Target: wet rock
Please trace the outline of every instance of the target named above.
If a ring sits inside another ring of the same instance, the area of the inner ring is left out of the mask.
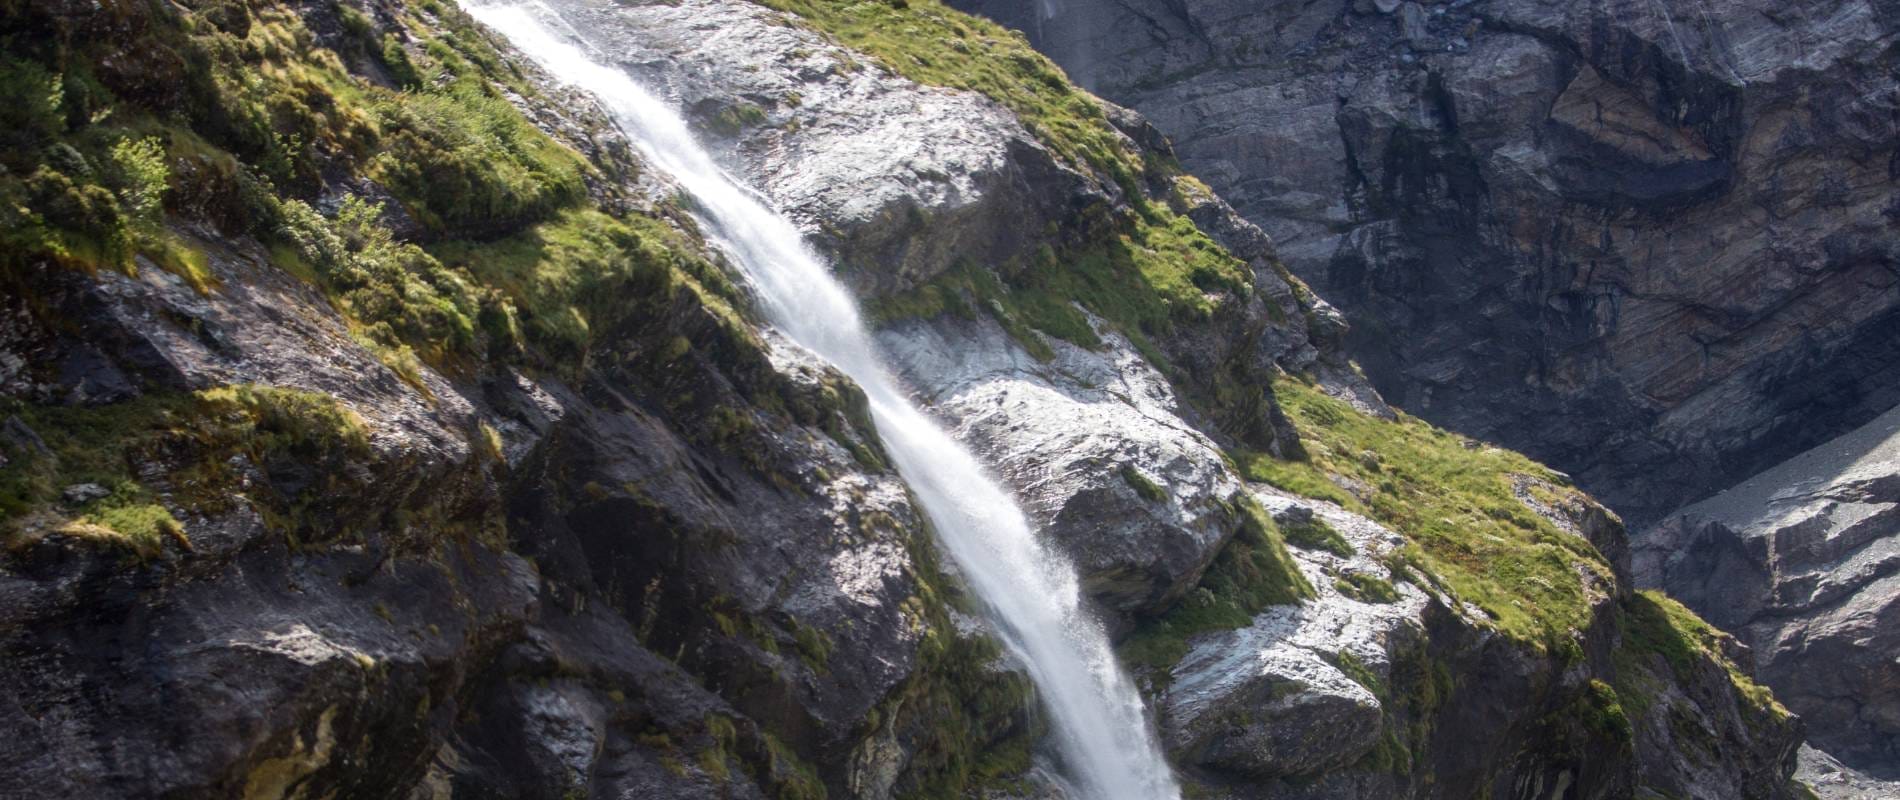
[[[563,0],[556,4],[567,18],[582,21],[589,40],[651,86],[676,97],[685,108],[750,109],[746,114],[710,113],[702,129],[709,142],[840,261],[841,276],[865,294],[880,295],[919,285],[960,260],[1000,264],[1041,244],[1047,226],[1067,221],[1075,211],[1105,197],[1103,188],[1058,162],[1006,110],[979,95],[918,86],[759,5],[721,0],[628,4],[588,0]]]
[[[1075,559],[1090,593],[1118,612],[1159,609],[1189,587],[1238,524],[1224,500],[1241,486],[1225,465],[1216,443],[1181,420],[1184,411],[1170,383],[1118,335],[1102,330],[1107,346],[1101,353],[1050,339],[1056,357],[1045,363],[1031,356],[993,321],[942,320],[894,325],[879,337],[904,378],[1015,489],[1041,527]]]

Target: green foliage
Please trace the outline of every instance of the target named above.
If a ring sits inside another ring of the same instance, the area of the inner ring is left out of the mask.
[[[0,534],[16,549],[51,533],[122,546],[143,557],[155,555],[167,539],[189,549],[189,535],[170,509],[209,513],[227,508],[233,494],[246,489],[230,463],[237,455],[254,464],[285,463],[320,465],[367,456],[367,436],[356,417],[325,396],[264,387],[232,386],[190,394],[149,396],[123,403],[94,407],[43,406],[12,401],[0,410],[37,437],[0,436],[0,449],[10,466],[0,472]],[[264,485],[248,487],[255,506],[273,520],[287,521],[316,498],[300,492],[282,493]],[[63,488],[86,483],[101,485],[109,494],[76,507],[66,504]],[[168,501],[145,477],[147,463],[165,464]]]
[[[1585,539],[1564,532],[1520,502],[1513,493],[1512,476],[1533,476],[1574,495],[1560,476],[1518,454],[1469,441],[1405,415],[1393,422],[1368,416],[1295,380],[1280,380],[1273,388],[1274,396],[1299,431],[1310,455],[1307,461],[1288,461],[1242,452],[1234,458],[1249,478],[1333,502],[1380,520],[1408,538],[1405,558],[1460,598],[1483,608],[1506,635],[1539,646],[1564,647],[1570,635],[1590,623],[1590,599],[1578,575],[1582,570],[1606,587],[1615,585],[1608,563]],[[1363,489],[1358,496],[1343,490],[1335,475]]]
[[[162,210],[161,200],[169,175],[165,149],[161,142],[154,136],[138,139],[125,138],[112,145],[108,152],[112,169],[112,176],[124,209],[128,216],[147,225],[155,225]]]
[[[1622,742],[1633,741],[1633,731],[1631,723],[1624,711],[1617,692],[1611,685],[1601,680],[1590,679],[1572,705],[1570,716],[1583,722],[1587,729],[1600,736]]]
[[[794,628],[794,638],[801,660],[815,673],[824,673],[829,671],[829,664],[833,646],[831,638],[818,628],[795,623]]]
[[[490,242],[458,241],[437,244],[430,249],[440,260],[464,271],[477,283],[494,291],[482,310],[482,327],[495,340],[538,349],[557,363],[577,364],[599,331],[610,329],[618,320],[642,314],[657,314],[674,300],[675,292],[687,292],[695,303],[710,309],[736,337],[746,328],[734,306],[739,291],[718,267],[688,254],[696,249],[680,232],[655,219],[633,216],[618,220],[594,209],[572,209],[502,240]]]
[[[1168,360],[1149,340],[1172,331],[1178,323],[1206,320],[1225,304],[1251,294],[1251,270],[1200,231],[1191,221],[1157,205],[1134,214],[1094,240],[1059,251],[1045,245],[1023,263],[1004,265],[995,271],[967,265],[947,271],[921,287],[870,303],[870,316],[878,322],[951,313],[967,318],[978,308],[989,312],[1033,355],[1046,360],[1054,354],[1030,332],[1035,331],[1085,347],[1098,348],[1103,344],[1084,311],[1095,315],[1128,338],[1151,363],[1165,368]]]
[[[305,271],[336,300],[340,310],[380,352],[398,352],[409,343],[429,348],[426,354],[437,362],[453,355],[473,355],[481,299],[467,281],[415,245],[396,242],[391,232],[380,223],[384,207],[347,195],[333,219],[325,217],[301,201],[292,200],[281,204],[279,237],[289,245],[293,259],[284,265],[296,271]]]
[[[553,142],[527,121],[511,103],[486,93],[487,84],[468,80],[441,92],[411,92],[381,100],[375,107],[385,149],[370,165],[370,173],[401,198],[410,215],[431,228],[492,236],[547,218],[582,197],[584,163],[577,154]]]
[[[64,132],[66,126],[62,108],[65,93],[62,77],[38,62],[8,57],[0,58],[0,149],[16,154],[32,152]]]
[[[1199,633],[1245,627],[1267,606],[1291,603],[1313,596],[1313,590],[1288,552],[1274,522],[1251,496],[1241,493],[1231,501],[1240,525],[1195,586],[1158,617],[1141,622],[1119,648],[1124,660],[1135,667],[1163,673],[1187,654],[1187,638]]]

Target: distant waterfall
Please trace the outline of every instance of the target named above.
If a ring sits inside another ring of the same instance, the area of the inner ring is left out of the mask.
[[[745,274],[776,328],[852,377],[865,391],[880,436],[943,542],[1008,644],[1023,658],[1052,718],[1066,770],[1090,800],[1177,800],[1180,792],[1151,732],[1139,695],[1119,667],[1102,627],[1085,612],[1073,565],[1041,544],[1019,505],[958,442],[914,405],[883,364],[851,296],[807,245],[794,225],[719,167],[695,140],[681,116],[620,71],[597,62],[559,29],[572,31],[541,3],[475,3],[467,9],[560,79],[595,95],[654,167],[672,176],[694,198],[701,223]]]

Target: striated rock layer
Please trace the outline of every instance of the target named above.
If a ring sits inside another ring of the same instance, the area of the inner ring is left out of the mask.
[[[1721,0],[1695,3],[1529,0],[1250,2],[1223,0],[1066,0],[1042,3],[953,0],[1018,28],[1083,86],[1145,114],[1172,139],[1181,162],[1273,237],[1288,265],[1352,320],[1352,352],[1390,401],[1437,423],[1516,448],[1568,472],[1634,522],[1647,522],[1870,419],[1900,401],[1900,281],[1896,276],[1894,171],[1900,92],[1893,80],[1900,13],[1888,2]]]

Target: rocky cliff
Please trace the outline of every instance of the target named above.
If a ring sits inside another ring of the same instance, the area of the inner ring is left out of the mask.
[[[1868,420],[1900,401],[1900,289],[1893,252],[1897,9],[1885,2],[1557,2],[1550,0],[1339,0],[1268,4],[1214,0],[1063,0],[1045,3],[956,0],[1021,30],[1084,87],[1145,114],[1172,139],[1182,163],[1273,237],[1291,269],[1344,311],[1353,326],[1351,351],[1388,399],[1436,423],[1523,450],[1568,472],[1632,520],[1645,523]]]
[[[1900,753],[1896,753],[1896,687],[1895,585],[1900,545],[1900,412],[1889,412],[1868,425],[1798,456],[1716,496],[1671,515],[1641,538],[1635,561],[1639,580],[1663,587],[1751,645],[1758,655],[1758,676],[1809,722],[1812,743],[1844,763],[1889,780],[1900,778]]]
[[[123,1],[0,8],[4,297],[0,297],[0,506],[4,511],[0,793],[22,797],[1060,797],[1030,682],[994,641],[885,456],[856,387],[771,331],[676,187],[642,163],[590,99],[562,89],[449,4]],[[1013,34],[934,4],[561,1],[555,8],[596,49],[680,105],[729,167],[803,225],[875,312],[887,354],[919,395],[1014,488],[1048,536],[1072,556],[1145,687],[1169,754],[1200,796],[1789,797],[1799,723],[1741,673],[1744,650],[1663,596],[1632,592],[1622,524],[1556,472],[1390,410],[1342,357],[1339,315],[1284,270],[1266,237],[1176,164],[1146,120],[1080,92]]]

